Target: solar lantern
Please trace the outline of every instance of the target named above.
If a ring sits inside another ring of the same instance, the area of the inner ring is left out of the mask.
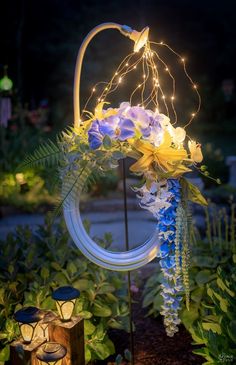
[[[35,330],[38,323],[42,318],[42,312],[36,307],[31,306],[20,309],[14,315],[15,320],[18,322],[20,330],[21,335],[25,344],[30,344],[33,339],[35,334]]]
[[[76,301],[76,300],[80,295],[80,291],[76,289],[71,286],[62,286],[64,287],[60,287],[53,292],[52,297],[56,302],[57,309],[59,313],[60,317],[62,321],[68,321],[70,320],[73,313]]]
[[[39,361],[39,365],[62,365],[63,358],[66,356],[67,351],[64,346],[58,343],[54,342],[48,342],[40,346],[36,353],[36,357]]]

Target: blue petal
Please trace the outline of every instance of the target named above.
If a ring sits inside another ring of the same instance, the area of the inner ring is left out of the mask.
[[[90,134],[89,139],[90,148],[96,150],[94,149],[98,149],[102,144],[102,137],[99,135],[91,135]]]
[[[174,248],[174,244],[169,244],[168,242],[164,242],[166,243],[161,244],[160,249],[158,255],[159,257],[164,258],[169,255],[169,254]]]
[[[128,119],[124,119],[122,118],[119,123],[119,127],[122,131],[122,129],[127,129],[134,130],[135,126],[132,120]]]
[[[175,258],[174,256],[170,256],[165,258],[161,260],[160,261],[160,265],[163,269],[164,268],[170,269],[175,267]]]
[[[135,133],[134,132],[135,125],[134,124],[130,119],[121,119],[119,123],[120,133],[120,134],[118,138],[119,140],[123,141],[129,138],[131,138],[133,137]]]
[[[100,133],[104,136],[107,135],[112,138],[116,137],[115,136],[115,131],[114,126],[106,122],[100,124],[99,129]]]
[[[127,116],[138,122],[144,128],[148,127],[149,125],[150,120],[149,116],[145,110],[143,108],[139,107],[136,106],[136,107],[129,108],[131,109],[127,112]]]

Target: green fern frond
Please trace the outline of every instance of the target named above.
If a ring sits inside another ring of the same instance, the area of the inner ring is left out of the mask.
[[[27,156],[23,162],[19,167],[18,170],[23,170],[30,167],[43,166],[53,166],[58,165],[59,161],[63,158],[63,153],[59,146],[50,140],[48,142],[41,145],[31,154]]]
[[[79,194],[85,189],[87,182],[92,170],[89,168],[88,163],[81,169],[80,173],[76,176],[67,176],[67,177],[63,182],[63,184],[61,194],[61,198],[59,202],[56,206],[53,213],[53,219],[61,213],[63,207],[68,207],[71,200],[75,200],[78,194]]]

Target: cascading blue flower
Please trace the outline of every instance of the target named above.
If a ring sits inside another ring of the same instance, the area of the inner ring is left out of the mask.
[[[161,314],[164,316],[164,323],[166,327],[166,331],[169,336],[173,336],[178,330],[177,326],[180,322],[178,314],[181,304],[182,297],[179,293],[183,291],[182,279],[181,275],[176,272],[177,266],[175,251],[176,239],[176,225],[177,207],[181,200],[181,189],[179,179],[168,179],[167,181],[168,191],[172,193],[172,196],[170,201],[171,205],[169,208],[160,210],[158,226],[160,241],[161,241],[160,250],[158,255],[160,258],[160,265],[164,278],[161,287],[161,294],[163,298],[163,302]],[[180,261],[178,264],[181,265]]]
[[[142,195],[137,197],[142,198],[140,203],[141,207],[151,211],[158,221],[158,227],[160,243],[158,254],[161,270],[163,274],[163,280],[161,286],[161,294],[163,298],[163,303],[161,313],[164,317],[164,322],[168,336],[173,336],[178,330],[178,325],[180,321],[178,314],[181,304],[183,289],[183,284],[181,268],[182,264],[181,259],[182,246],[181,239],[183,226],[179,222],[179,210],[181,206],[181,187],[179,179],[168,179],[164,182],[160,182],[159,186],[153,186],[147,190],[145,186],[138,190]]]

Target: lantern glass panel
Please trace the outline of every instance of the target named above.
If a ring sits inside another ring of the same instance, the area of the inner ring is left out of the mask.
[[[37,322],[35,322],[33,323],[25,324],[27,323],[20,323],[20,331],[23,338],[24,342],[29,343],[31,342],[34,336],[34,331],[37,324]]]
[[[42,365],[62,365],[62,360],[64,359],[59,359],[59,360],[47,362],[43,361],[39,361],[39,364]]]
[[[57,309],[61,318],[66,321],[66,320],[70,320],[71,316],[72,316],[76,300],[77,299],[72,299],[74,300],[66,301],[56,301]]]
[[[35,336],[33,337],[37,338],[41,338],[40,339],[44,338],[48,341],[49,340],[48,327],[48,323],[43,323],[43,321],[40,321],[37,326],[35,330]]]

